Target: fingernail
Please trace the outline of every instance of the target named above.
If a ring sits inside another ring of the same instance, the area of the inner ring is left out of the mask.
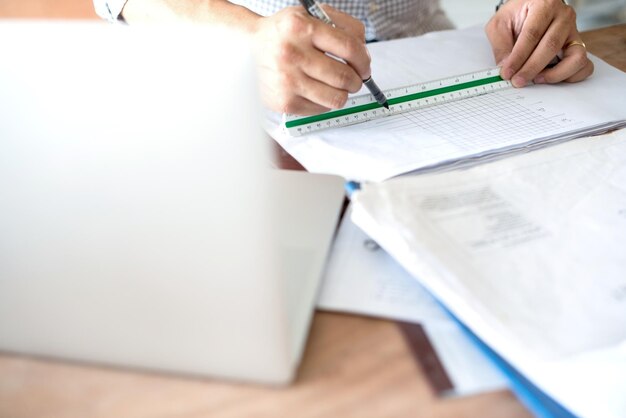
[[[513,69],[509,68],[503,68],[501,74],[503,79],[508,80],[512,77],[514,73]]]
[[[522,76],[517,75],[512,78],[512,84],[516,87],[523,87],[525,86],[527,82]]]
[[[534,80],[534,83],[537,84],[545,84],[546,82],[545,77],[540,75],[541,76],[537,76]]]

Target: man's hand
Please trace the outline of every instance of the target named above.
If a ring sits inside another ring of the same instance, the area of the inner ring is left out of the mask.
[[[323,8],[338,27],[335,28],[309,16],[302,7],[288,7],[269,17],[259,19],[255,37],[260,69],[260,77],[263,99],[270,108],[276,111],[304,115],[313,114],[342,107],[347,100],[348,92],[357,92],[360,88],[363,80],[370,76],[370,57],[365,46],[364,26],[361,22],[328,6]],[[345,63],[328,56],[326,52],[344,60]]]
[[[501,74],[504,79],[511,80],[515,87],[523,87],[531,80],[538,83],[578,82],[591,75],[594,68],[586,53],[586,49],[581,44],[570,44],[570,42],[581,40],[576,24],[576,15],[573,9],[559,0],[510,0],[504,4],[486,26],[486,33],[491,43],[496,61],[502,68]],[[545,67],[563,50],[562,60],[552,68]]]

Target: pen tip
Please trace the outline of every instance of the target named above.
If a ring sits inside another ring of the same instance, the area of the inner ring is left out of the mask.
[[[384,107],[388,110],[390,109],[389,105],[387,101],[386,101],[381,105]]]

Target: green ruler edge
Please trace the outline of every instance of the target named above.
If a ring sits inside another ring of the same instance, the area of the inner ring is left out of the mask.
[[[426,91],[388,99],[388,103],[390,106],[420,99],[430,97],[474,87],[504,81],[499,75],[493,77],[482,79]],[[375,102],[366,104],[337,110],[289,121],[285,123],[286,128],[290,128],[326,120],[362,112],[379,108],[383,106]]]

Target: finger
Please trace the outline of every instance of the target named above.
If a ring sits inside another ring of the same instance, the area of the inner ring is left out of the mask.
[[[300,67],[303,72],[310,77],[323,83],[335,88],[348,91],[352,93],[359,91],[362,85],[362,81],[360,77],[353,68],[348,65],[330,57],[320,52],[316,51],[306,56],[306,58],[300,61]]]
[[[282,113],[301,115],[309,115],[322,113],[331,110],[300,96],[290,93],[285,92],[281,95],[279,92],[268,89],[262,90],[262,98],[265,105],[269,108]]]
[[[516,74],[528,59],[544,36],[546,31],[552,22],[553,18],[552,12],[546,7],[538,7],[529,10],[521,31],[516,41],[510,54],[502,65],[503,67],[503,73],[508,74],[509,73]]]
[[[534,79],[535,83],[541,84],[544,83],[556,83],[567,80],[577,74],[590,64],[585,49],[579,46],[572,46],[572,47],[565,49],[562,60],[554,67],[543,71]],[[590,67],[593,71],[593,66]]]
[[[309,80],[307,76],[298,69],[294,69],[289,72],[278,71],[268,68],[260,78],[260,88],[263,101],[269,108],[284,113],[297,114],[301,115],[322,113],[330,109],[312,101],[303,96],[302,91],[306,92],[308,88],[305,85]]]
[[[512,82],[515,87],[522,87],[526,85],[528,81],[535,79],[540,72],[545,69],[548,65],[561,50],[571,30],[571,22],[560,18],[553,21],[546,31],[534,50],[518,72],[512,77]],[[563,64],[568,65],[562,61],[562,62],[553,68],[557,68]]]
[[[588,60],[587,59],[587,64],[577,73],[575,74],[571,77],[565,80],[565,81],[569,83],[573,83],[581,81],[587,78],[593,73],[594,69],[594,65],[592,61]]]
[[[495,60],[497,65],[501,65],[511,52],[515,43],[515,35],[504,19],[499,19],[495,16],[487,25],[485,29],[488,38],[490,42]],[[500,75],[506,80],[510,79],[514,73],[511,71],[505,73],[505,67]]]
[[[342,29],[346,31],[356,37],[356,38],[365,42],[365,27],[361,21],[347,14],[342,12],[327,4],[323,4],[322,7],[329,16],[333,22],[337,27]]]
[[[362,41],[342,30],[334,28],[319,21],[312,35],[312,42],[315,47],[322,51],[327,52],[337,57],[345,60],[357,73],[361,79],[366,79],[370,77],[371,73],[370,64],[371,60],[365,45]]]
[[[317,104],[329,109],[338,109],[344,106],[348,97],[348,91],[335,88],[303,74],[295,90],[295,94]]]
[[[283,112],[284,113],[299,115],[305,116],[318,114],[326,112],[330,110],[330,109],[313,102],[305,98],[301,97],[294,97],[291,101],[289,105]]]

